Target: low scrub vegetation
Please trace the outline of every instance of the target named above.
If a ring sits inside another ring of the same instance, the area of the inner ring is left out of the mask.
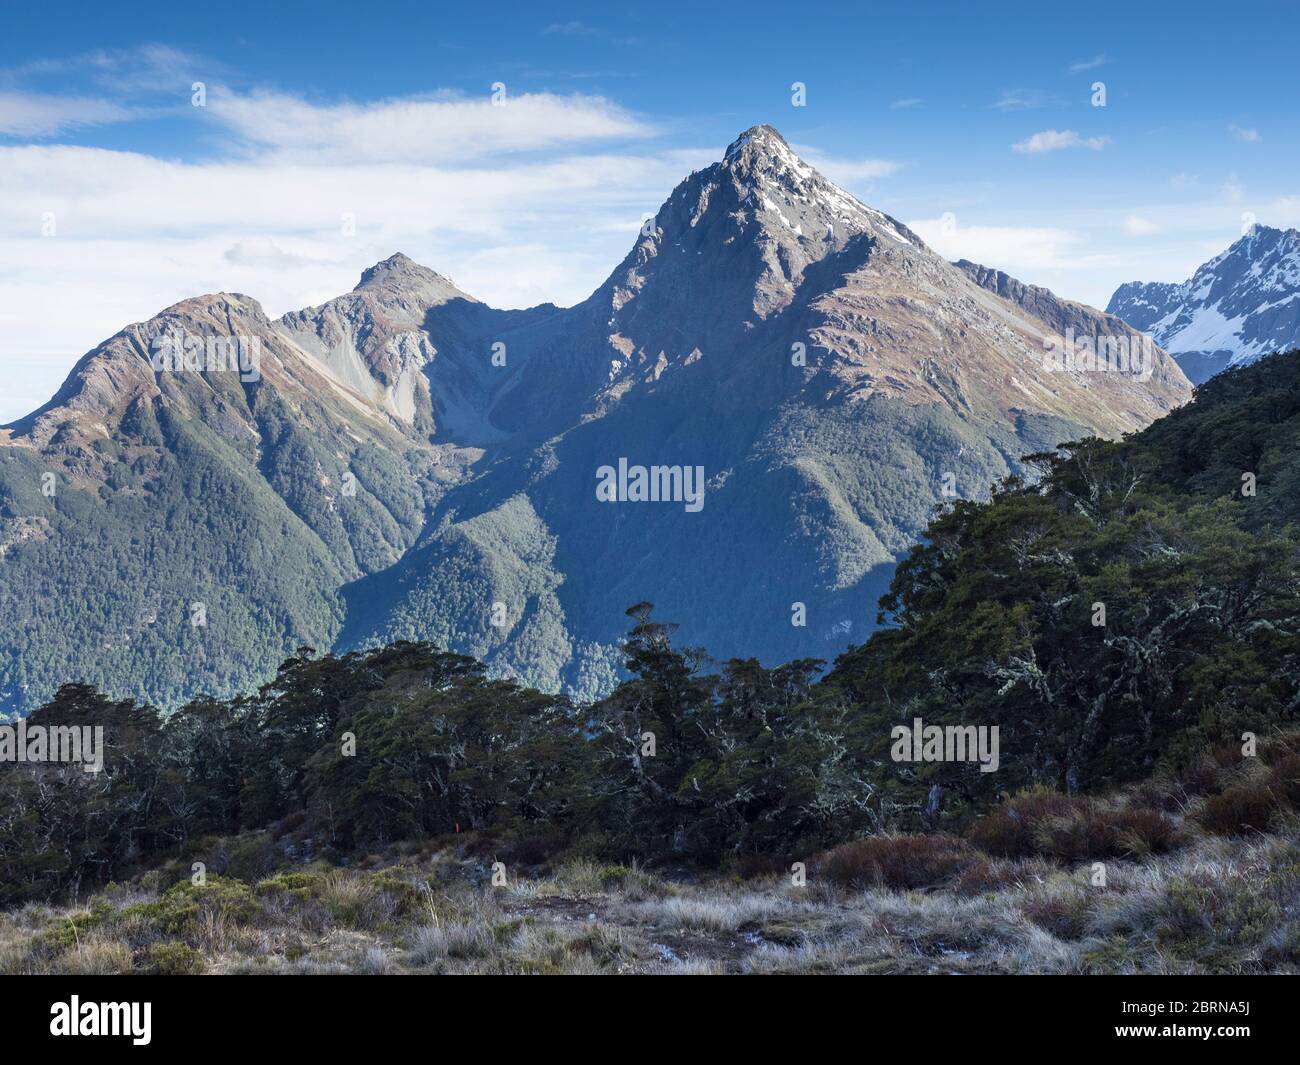
[[[389,844],[344,866],[303,856],[304,841],[286,828],[207,842],[206,850],[230,858],[218,873],[178,858],[106,887],[78,906],[29,902],[0,917],[0,972],[26,974],[401,973],[664,974],[861,972],[866,973],[1300,973],[1300,828],[1282,816],[1294,736],[1280,736],[1253,759],[1220,751],[1194,772],[1198,793],[1174,776],[1089,799],[1030,788],[971,823],[965,833],[871,835],[807,856],[801,881],[794,863],[736,861],[723,870],[656,870],[640,863],[616,864],[574,849],[546,857],[530,841],[473,833]],[[1223,799],[1244,788],[1272,789],[1266,830],[1243,822],[1225,832]]]
[[[1019,795],[978,820],[967,831],[971,841],[991,855],[1012,858],[1039,856],[1069,861],[1161,853],[1170,849],[1177,839],[1178,825],[1165,813],[1151,807],[1108,804],[1088,797],[1063,795],[1043,789],[1035,789]]]
[[[899,889],[931,887],[943,884],[970,868],[978,859],[978,852],[962,841],[946,835],[905,836],[869,837],[841,845],[822,856],[815,864],[815,871],[836,885],[852,888],[881,887]]]
[[[530,877],[508,874],[498,886],[469,840],[411,862],[382,856],[376,869],[300,867],[251,883],[222,875],[165,886],[159,872],[106,888],[83,906],[58,908],[32,902],[0,917],[0,972],[11,974],[416,973],[512,974],[903,973],[1223,973],[1300,972],[1300,841],[1280,834],[1222,837],[1192,828],[1168,852],[1108,858],[1102,885],[1092,862],[993,857],[955,836],[879,838],[838,847],[810,863],[806,885],[796,886],[790,873],[679,878],[576,860]]]
[[[491,676],[480,661],[408,641],[338,656],[301,649],[264,687],[236,699],[197,698],[170,714],[72,683],[27,718],[32,726],[103,726],[107,753],[100,773],[69,765],[0,762],[0,967],[13,972],[452,971],[478,972],[735,971],[1255,971],[1295,969],[1300,781],[1300,585],[1295,546],[1300,496],[1266,489],[1294,480],[1288,432],[1300,423],[1299,351],[1207,382],[1194,403],[1125,441],[1082,440],[1025,460],[1039,477],[1003,481],[986,504],[961,499],[943,509],[895,572],[875,634],[834,662],[711,661],[703,649],[679,646],[647,602],[632,606],[621,681],[605,698],[581,704]],[[894,732],[915,722],[979,740],[980,758],[899,749]],[[1259,494],[1240,494],[1243,468],[1258,474]]]

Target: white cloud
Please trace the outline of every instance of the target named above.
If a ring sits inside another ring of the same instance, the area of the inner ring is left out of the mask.
[[[1032,227],[981,225],[966,226],[953,224],[953,219],[934,218],[908,221],[907,225],[938,253],[951,260],[963,258],[1011,272],[1060,268],[1068,264],[1071,258],[1070,248],[1080,243],[1081,237],[1072,231],[1054,227]]]
[[[131,109],[115,103],[90,97],[68,96],[23,92],[0,92],[0,134],[25,137],[46,137],[72,130],[125,121],[136,116]]]
[[[1085,138],[1073,130],[1058,131],[1054,129],[1049,129],[1034,134],[1026,140],[1012,145],[1014,151],[1027,154],[1040,154],[1073,148],[1087,148],[1093,150],[1101,150],[1110,140],[1106,137]]]
[[[1105,54],[1099,54],[1089,59],[1078,60],[1070,64],[1069,69],[1069,73],[1078,73],[1087,71],[1105,65],[1109,60]]]
[[[1125,232],[1131,235],[1138,236],[1151,235],[1160,232],[1162,227],[1157,223],[1147,218],[1133,214],[1129,214],[1124,223]]]
[[[802,159],[836,184],[847,187],[862,182],[867,182],[894,174],[900,169],[902,164],[893,160],[874,158],[854,159],[827,155],[807,145],[791,145]]]
[[[922,106],[925,101],[921,98],[904,98],[893,101],[890,105],[890,108],[895,110],[902,109],[912,109]]]
[[[578,143],[653,135],[654,129],[603,97],[579,95],[529,94],[511,96],[508,84],[503,103],[494,105],[488,93],[477,99],[449,95],[396,99],[367,104],[343,103],[320,105],[292,95],[262,92],[244,95],[218,89],[209,94],[208,110],[212,119],[258,150],[274,152],[284,159],[455,164],[496,154],[553,149]]]
[[[245,266],[287,269],[313,265],[318,265],[323,261],[306,254],[287,250],[276,240],[263,236],[239,239],[224,252],[225,260],[237,266]]]
[[[1235,124],[1230,124],[1228,128],[1230,133],[1237,139],[1243,142],[1250,143],[1254,143],[1260,141],[1261,137],[1259,133],[1256,129],[1248,128],[1243,128]]]
[[[563,23],[554,23],[547,26],[542,33],[546,35],[589,36],[599,36],[601,32],[594,27],[580,21],[574,20]]]
[[[1229,203],[1239,203],[1245,199],[1245,189],[1236,172],[1232,172],[1220,188],[1220,196]]]
[[[272,316],[323,301],[354,287],[362,269],[398,250],[455,279],[463,289],[499,307],[578,302],[600,284],[635,242],[637,228],[623,223],[653,213],[684,175],[716,158],[712,150],[609,153],[598,148],[449,163],[347,160],[326,152],[289,159],[277,150],[214,162],[190,163],[86,147],[27,145],[0,149],[0,368],[10,386],[0,396],[0,424],[24,414],[53,393],[78,357],[129,323],[146,319],[183,298],[207,292],[239,291],[258,299]],[[341,214],[356,214],[356,236],[341,234]],[[53,213],[57,236],[41,237],[42,215]],[[442,151],[456,158],[455,144],[445,144]]]
[[[1051,106],[1059,106],[1062,101],[1057,97],[1039,90],[1016,89],[1004,91],[990,107],[1003,112],[1038,109]]]

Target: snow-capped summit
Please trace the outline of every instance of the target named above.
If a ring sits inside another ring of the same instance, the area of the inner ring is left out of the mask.
[[[1129,282],[1117,288],[1106,309],[1150,336],[1175,357],[1189,378],[1198,384],[1226,368],[1251,363],[1263,355],[1300,346],[1300,231],[1276,229],[1257,225],[1225,251],[1201,266],[1190,279],[1180,284]]]
[[[763,123],[746,130],[727,149],[717,170],[728,172],[747,194],[744,202],[757,215],[766,215],[796,235],[833,240],[838,230],[843,237],[860,232],[878,233],[904,244],[919,243],[919,239],[896,220],[866,205],[824,177],[799,157],[775,128]]]

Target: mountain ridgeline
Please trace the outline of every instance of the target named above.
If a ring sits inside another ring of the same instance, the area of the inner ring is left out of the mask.
[[[353,292],[272,321],[251,297],[226,293],[189,299],[112,337],[84,357],[49,404],[0,433],[0,708],[23,713],[75,678],[117,696],[173,706],[201,691],[225,697],[266,679],[300,645],[344,651],[406,639],[476,656],[495,674],[586,699],[611,690],[621,675],[626,604],[652,597],[689,643],[766,662],[832,658],[866,636],[896,568],[942,501],[986,498],[993,483],[1027,470],[1020,458],[1069,440],[1137,431],[1189,400],[1191,387],[1174,361],[1156,348],[1143,375],[1052,369],[1043,355],[1061,333],[1138,337],[1121,322],[971,264],[948,264],[901,223],[862,204],[805,164],[770,126],[744,132],[718,162],[684,179],[607,281],[576,307],[497,311],[401,254],[369,268]],[[650,502],[630,480],[615,501],[598,495],[601,469],[638,469],[670,498]],[[700,473],[701,505],[682,504],[681,478]],[[212,356],[225,343],[254,356],[233,367]]]

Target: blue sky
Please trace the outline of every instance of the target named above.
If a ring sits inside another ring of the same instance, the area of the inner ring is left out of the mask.
[[[607,5],[270,4],[4,5],[0,65],[0,422],[20,415],[47,398],[79,355],[116,330],[197,291],[236,290],[256,296],[273,315],[347,291],[367,264],[401,249],[498,306],[576,302],[598,285],[631,245],[638,225],[691,169],[708,164],[742,128],[768,121],[812,163],[861,199],[908,222],[944,255],[972,258],[1097,305],[1123,280],[1179,280],[1240,235],[1244,217],[1280,227],[1300,224],[1300,126],[1294,56],[1300,13],[1296,4],[940,4],[659,4],[628,14]],[[792,106],[792,83],[806,85],[806,107]],[[1093,83],[1105,82],[1106,107],[1092,106]],[[505,84],[505,106],[491,107],[492,84]],[[205,84],[204,107],[192,106],[193,82]]]

